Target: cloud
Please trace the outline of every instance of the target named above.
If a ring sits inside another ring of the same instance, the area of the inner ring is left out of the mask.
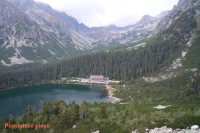
[[[137,21],[144,15],[149,14],[147,15],[155,16],[162,12],[163,11],[172,9],[175,4],[177,4],[178,0],[55,0],[34,0],[36,1],[40,1],[48,4],[54,8],[61,11],[64,11],[69,15],[76,18],[79,22],[83,23],[91,27],[92,26],[103,26],[111,24],[115,24],[119,26],[124,26],[128,25],[133,24]]]

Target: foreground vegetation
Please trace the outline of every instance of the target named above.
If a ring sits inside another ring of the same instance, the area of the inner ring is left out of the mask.
[[[77,105],[75,102],[67,104],[62,101],[57,101],[59,102],[51,103],[43,102],[41,105],[41,112],[35,112],[31,105],[28,107],[22,116],[18,117],[9,116],[1,120],[0,132],[5,133],[32,133],[40,133],[44,132],[61,133],[71,133],[75,132],[80,133],[86,133],[98,130],[102,133],[127,133],[136,129],[139,131],[144,132],[145,128],[151,128],[160,127],[164,125],[169,127],[176,128],[185,128],[194,124],[200,124],[200,103],[174,103],[169,107],[163,110],[154,109],[155,104],[145,104],[134,102],[130,102],[127,104],[121,105],[123,104],[99,103],[91,104],[84,102],[80,105]],[[4,123],[17,124],[29,123],[34,124],[50,124],[51,128],[34,129],[36,128],[28,129],[8,129],[4,128]],[[73,128],[75,124],[77,128]]]

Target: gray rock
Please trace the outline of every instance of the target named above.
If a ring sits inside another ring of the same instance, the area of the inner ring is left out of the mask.
[[[195,130],[199,129],[199,126],[198,125],[194,125],[190,128]]]

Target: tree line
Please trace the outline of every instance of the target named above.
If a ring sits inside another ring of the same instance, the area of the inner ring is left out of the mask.
[[[152,45],[148,45],[144,48],[142,48],[135,50],[127,51],[127,50],[115,52],[105,52],[99,53],[78,57],[73,58],[66,61],[63,61],[57,64],[52,64],[38,67],[30,69],[26,69],[14,72],[0,74],[0,82],[1,86],[11,86],[35,84],[42,83],[51,80],[57,80],[63,77],[87,77],[91,74],[95,74],[99,75],[101,74],[107,76],[111,79],[122,80],[130,80],[146,74],[154,72],[158,70],[166,64],[166,61],[175,50],[181,46],[179,45],[174,45],[173,41],[167,41],[159,43],[159,41],[156,41],[157,44]]]

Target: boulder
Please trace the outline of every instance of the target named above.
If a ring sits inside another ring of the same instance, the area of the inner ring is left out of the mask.
[[[100,131],[98,130],[94,132],[91,133],[100,133]]]
[[[194,130],[200,129],[199,128],[199,126],[198,125],[194,125],[190,128]]]

